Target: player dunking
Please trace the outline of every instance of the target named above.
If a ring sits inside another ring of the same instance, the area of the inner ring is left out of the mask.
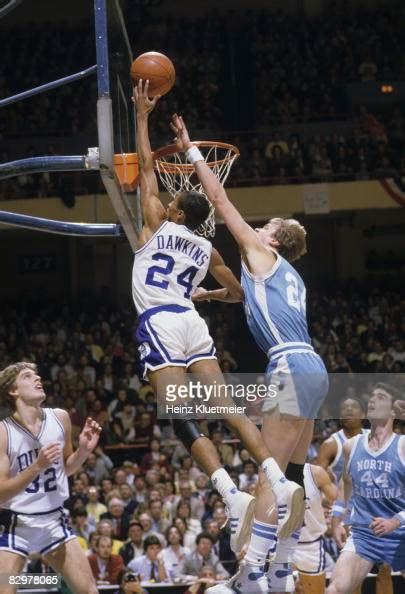
[[[244,290],[247,321],[255,340],[270,359],[266,372],[270,383],[279,385],[278,397],[265,402],[262,435],[267,445],[287,477],[303,486],[303,468],[313,432],[314,421],[328,390],[328,378],[325,366],[310,344],[306,316],[306,292],[304,282],[290,263],[306,252],[306,232],[298,222],[292,219],[273,218],[264,228],[254,230],[244,221],[241,215],[228,198],[225,191],[205,162],[198,148],[192,145],[185,124],[181,117],[173,115],[171,126],[176,135],[175,141],[179,151],[185,152],[188,159],[193,165],[206,194],[238,243],[242,258],[242,286]],[[280,563],[289,563],[298,537],[296,533],[287,544],[279,542],[276,560]],[[266,554],[265,547],[273,548],[269,533],[268,541],[251,545],[256,551],[251,556],[249,549],[246,558],[252,565],[254,557],[260,559]],[[273,579],[274,592],[284,592],[284,584]],[[273,512],[270,517],[271,525],[275,525],[277,518]],[[211,299],[211,292],[207,291],[205,297]],[[264,518],[255,517],[263,524]],[[244,583],[238,575],[238,583]],[[247,566],[245,575],[251,570]],[[260,547],[261,555],[257,554]]]
[[[209,203],[203,195],[193,192],[180,194],[165,209],[158,197],[159,193],[148,133],[148,117],[159,97],[148,99],[148,84],[140,80],[134,91],[134,100],[137,110],[137,143],[140,174],[141,204],[144,224],[140,237],[140,247],[135,253],[132,284],[134,302],[139,315],[137,334],[142,365],[157,396],[170,384],[179,386],[186,382],[185,369],[209,383],[225,384],[216,358],[214,345],[204,321],[195,310],[191,297],[209,270],[223,288],[213,292],[212,297],[229,302],[241,300],[243,294],[239,283],[210,242],[194,233],[209,215]],[[232,542],[234,549],[239,550],[249,532],[255,500],[248,494],[239,492],[222,465],[214,445],[201,433],[197,422],[189,418],[174,420],[174,430],[197,462],[209,476],[229,507],[232,530]],[[280,520],[279,528],[282,534],[289,533],[298,525],[302,512],[303,489],[294,483],[287,481],[276,462],[272,459],[255,425],[244,415],[235,415],[226,419],[228,426],[239,435],[251,455],[266,468],[266,475],[275,491],[278,504],[287,512]]]
[[[374,564],[385,563],[391,566],[395,570],[404,570],[405,563],[405,436],[393,433],[395,414],[393,407],[396,389],[386,384],[380,383],[374,389],[368,403],[367,417],[371,425],[370,433],[357,435],[344,444],[345,468],[344,478],[346,504],[351,497],[351,512],[350,516],[351,534],[335,566],[327,594],[351,594],[362,582]]]
[[[97,423],[89,418],[79,437],[79,448],[73,452],[71,440],[71,425],[68,413],[62,409],[41,408],[46,396],[35,365],[31,363],[21,362],[9,366],[0,372],[0,401],[11,409],[11,415],[0,423],[0,522],[2,530],[0,537],[0,574],[2,578],[1,594],[10,594],[16,592],[16,587],[4,585],[8,575],[13,576],[20,574],[28,555],[34,551],[41,553],[55,570],[63,575],[75,594],[97,594],[97,589],[86,557],[68,523],[68,519],[63,510],[63,503],[69,496],[67,478],[78,470],[91,452],[97,445],[101,428]]]

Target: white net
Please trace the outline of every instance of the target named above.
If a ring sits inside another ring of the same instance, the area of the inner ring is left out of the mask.
[[[194,191],[203,195],[208,199],[197,176],[193,165],[188,163],[184,154],[177,152],[176,145],[171,145],[155,152],[155,169],[162,183],[170,195],[174,197],[180,193],[187,191]],[[193,143],[199,148],[207,164],[223,186],[228,176],[232,165],[239,154],[238,148],[232,145],[211,141],[198,141]],[[210,212],[205,222],[194,232],[207,238],[215,236],[215,209],[210,202]]]

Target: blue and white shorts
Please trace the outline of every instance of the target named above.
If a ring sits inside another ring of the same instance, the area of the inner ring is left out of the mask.
[[[352,527],[350,535],[342,551],[351,552],[355,553],[373,564],[378,564],[385,563],[391,566],[394,571],[400,571],[405,569],[405,528],[401,528],[396,530],[390,534],[379,537],[374,534],[371,529],[364,527],[357,527]]]
[[[298,542],[294,552],[293,562],[299,572],[312,575],[317,575],[325,573],[326,561],[326,557],[323,539],[321,536],[319,539],[311,542]]]
[[[308,419],[314,419],[318,416],[319,410],[327,395],[329,387],[329,380],[327,371],[323,362],[310,345],[300,347],[294,346],[300,343],[292,343],[293,347],[289,348],[284,344],[269,350],[270,361],[266,370],[266,381],[273,389],[268,392],[274,396],[267,397],[263,405],[262,412],[270,412],[278,406],[280,413]]]
[[[49,511],[33,514],[26,514],[6,509],[0,510],[0,550],[6,550],[25,557],[34,552],[40,553],[45,555],[62,544],[74,538],[75,535],[69,523],[69,519],[62,507]]]
[[[148,370],[156,370],[171,366],[188,367],[197,361],[207,359],[216,359],[215,352],[215,347],[205,322],[199,315],[196,310],[177,305],[169,305],[165,306],[159,306],[148,310],[139,316],[136,338],[139,344],[140,361],[143,377],[147,376]]]

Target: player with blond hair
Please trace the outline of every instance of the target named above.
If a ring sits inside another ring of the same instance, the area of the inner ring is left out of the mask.
[[[70,526],[63,508],[64,501],[69,497],[67,477],[77,472],[98,443],[101,427],[89,417],[79,437],[79,448],[73,452],[71,440],[71,423],[68,413],[61,409],[42,408],[46,396],[35,364],[27,362],[18,362],[7,367],[0,372],[0,403],[10,409],[10,415],[0,422],[0,522],[2,529],[0,536],[0,590],[2,594],[16,593],[16,577],[21,573],[28,555],[34,551],[40,553],[57,572],[62,574],[75,594],[97,594],[97,589],[86,557]]]
[[[328,376],[325,366],[312,347],[308,331],[306,315],[306,290],[304,282],[291,263],[306,253],[306,230],[296,219],[273,218],[264,227],[253,229],[244,219],[229,199],[224,189],[208,166],[198,148],[192,144],[183,119],[175,113],[172,119],[171,124],[178,150],[185,153],[188,160],[194,167],[205,193],[239,245],[242,261],[242,283],[247,323],[258,345],[270,358],[266,373],[269,383],[278,386],[277,396],[264,400],[262,433],[264,440],[288,479],[304,485],[303,469],[313,432],[314,421],[325,398],[328,390]],[[235,582],[240,590],[248,581],[252,566],[263,567],[268,551],[274,547],[274,528],[284,510],[273,508],[269,518],[264,514],[257,514],[244,568],[229,585],[232,591]],[[279,540],[276,556],[276,563],[290,566],[299,535],[295,533],[286,541]],[[269,592],[292,591],[293,585],[291,572],[283,572],[283,579],[279,580],[270,567],[269,580]],[[272,495],[269,489],[268,509],[272,504]],[[205,291],[205,299],[211,299],[211,291]]]

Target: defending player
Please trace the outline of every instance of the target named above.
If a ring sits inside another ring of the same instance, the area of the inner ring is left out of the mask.
[[[324,535],[327,529],[322,501],[326,500],[328,504],[332,504],[336,499],[338,490],[331,480],[327,472],[321,466],[305,463],[304,468],[304,481],[307,505],[304,518],[304,524],[301,529],[297,547],[294,554],[293,561],[299,573],[300,580],[304,594],[324,594],[326,583],[325,564]]]
[[[350,515],[351,533],[334,569],[327,594],[351,594],[362,582],[374,564],[385,563],[391,566],[395,570],[404,570],[405,563],[405,436],[393,433],[394,413],[393,406],[397,389],[381,383],[376,385],[369,400],[367,414],[371,426],[370,435],[359,434],[343,445],[346,470],[344,474],[346,503],[351,498],[352,511]]]
[[[265,401],[263,409],[264,415],[262,434],[265,442],[289,480],[295,481],[303,487],[303,469],[313,432],[314,421],[328,390],[328,378],[325,366],[310,344],[306,316],[306,288],[301,278],[289,262],[296,260],[306,252],[306,230],[294,219],[273,219],[263,228],[254,230],[248,225],[228,198],[226,192],[205,162],[198,148],[191,143],[187,129],[181,117],[173,115],[171,126],[176,135],[175,141],[179,151],[186,153],[186,157],[193,165],[205,192],[239,245],[242,258],[242,284],[245,296],[245,308],[248,324],[257,343],[269,357],[270,361],[266,371],[269,383],[279,386],[277,398],[271,398]],[[298,537],[295,533],[287,543],[278,543],[277,562],[289,564]],[[275,585],[274,592],[284,591],[281,581]],[[272,526],[276,524],[277,518],[274,512],[269,517]],[[206,291],[205,297],[210,300],[212,292]]]
[[[180,386],[186,382],[185,369],[210,383],[225,384],[215,354],[215,348],[204,321],[195,310],[191,297],[200,283],[209,271],[224,288],[213,292],[212,297],[230,302],[241,300],[243,294],[239,283],[210,242],[195,233],[209,215],[209,204],[204,196],[195,192],[180,194],[169,205],[166,211],[158,197],[159,193],[148,133],[148,117],[159,98],[148,99],[148,83],[141,80],[134,90],[134,100],[137,110],[137,143],[140,173],[141,202],[144,224],[140,237],[140,247],[135,254],[132,285],[134,302],[139,315],[137,334],[142,365],[158,397],[168,384]],[[247,494],[239,492],[221,464],[216,448],[200,431],[198,423],[190,418],[174,419],[175,431],[197,462],[207,473],[229,507],[232,530],[232,546],[239,551],[248,535],[254,508],[254,498]],[[239,435],[253,457],[267,468],[266,475],[275,491],[278,504],[284,506],[286,512],[279,525],[281,534],[290,533],[299,522],[303,505],[303,489],[294,483],[287,481],[276,462],[272,459],[256,427],[243,415],[235,415],[226,419],[228,426]]]
[[[16,591],[15,587],[6,585],[8,575],[15,576],[21,573],[28,555],[34,551],[41,553],[57,573],[62,574],[75,594],[97,594],[97,589],[86,557],[71,529],[63,509],[63,503],[69,497],[67,477],[78,470],[98,443],[101,427],[89,417],[79,437],[79,448],[73,452],[71,440],[71,425],[68,413],[62,409],[41,408],[46,397],[35,364],[20,362],[9,366],[0,372],[0,401],[11,409],[11,415],[0,423],[0,522],[2,529],[0,537],[0,574],[2,581],[0,588],[1,594],[10,594]]]

